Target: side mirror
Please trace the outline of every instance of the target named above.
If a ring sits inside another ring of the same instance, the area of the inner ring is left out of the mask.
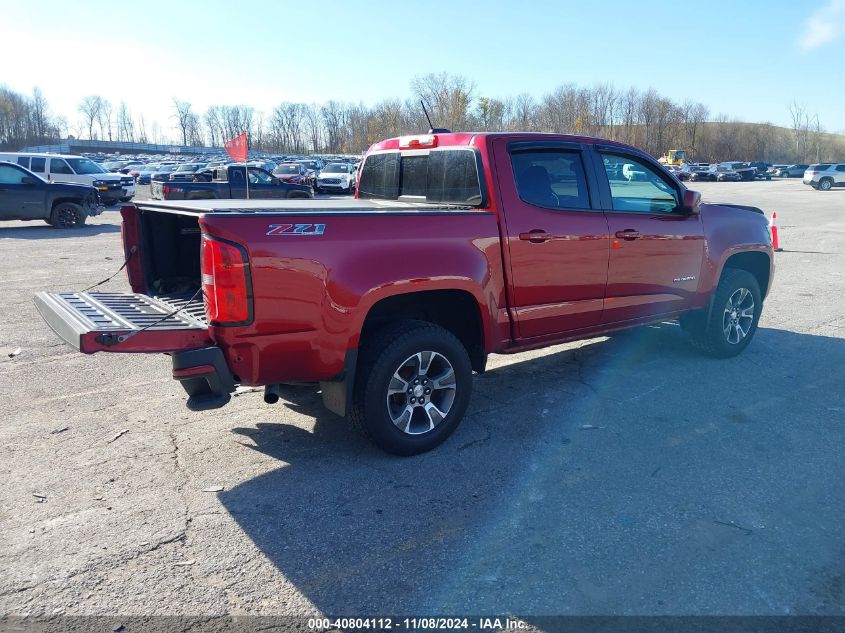
[[[692,215],[698,214],[700,209],[701,197],[700,193],[696,191],[685,189],[684,192],[683,201],[680,209],[685,213]]]
[[[21,183],[25,185],[37,185],[39,181],[35,177],[27,175],[26,175],[21,178]]]

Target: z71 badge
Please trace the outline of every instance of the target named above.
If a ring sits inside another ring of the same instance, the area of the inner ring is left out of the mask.
[[[325,224],[270,224],[265,235],[304,235],[308,236],[315,235],[323,235],[325,231]]]

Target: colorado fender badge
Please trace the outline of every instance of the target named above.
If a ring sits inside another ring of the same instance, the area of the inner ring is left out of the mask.
[[[270,236],[283,235],[304,235],[308,236],[317,235],[323,235],[325,231],[325,224],[270,224],[266,235]]]

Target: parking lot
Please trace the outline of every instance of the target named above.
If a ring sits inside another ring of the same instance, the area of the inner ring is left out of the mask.
[[[320,395],[310,387],[289,387],[278,405],[266,405],[260,393],[246,391],[221,410],[191,414],[164,355],[78,354],[57,338],[37,314],[31,297],[39,290],[80,290],[114,273],[122,263],[118,212],[109,209],[80,230],[57,231],[42,223],[7,222],[0,226],[1,289],[6,307],[0,314],[0,444],[3,486],[0,490],[0,614],[459,614],[845,614],[845,390],[842,386],[845,361],[845,190],[819,193],[794,180],[769,182],[695,183],[705,200],[752,204],[778,214],[782,251],[756,338],[744,354],[728,361],[704,358],[689,349],[677,325],[667,324],[513,356],[492,356],[488,372],[477,378],[468,415],[454,436],[438,450],[413,458],[394,458],[377,450],[322,407]],[[104,288],[128,290],[123,272]]]

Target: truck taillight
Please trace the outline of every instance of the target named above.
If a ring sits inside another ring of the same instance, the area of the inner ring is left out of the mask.
[[[202,290],[209,323],[220,325],[244,324],[249,321],[251,293],[248,275],[248,266],[246,254],[240,247],[214,238],[202,236],[201,263]]]

